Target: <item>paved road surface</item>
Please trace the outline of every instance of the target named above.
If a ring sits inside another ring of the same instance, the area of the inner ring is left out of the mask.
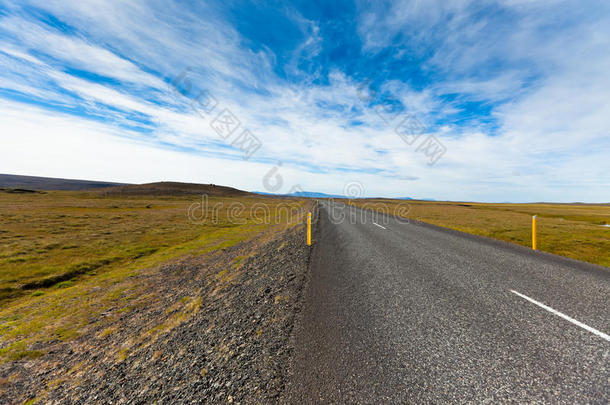
[[[293,370],[282,401],[292,403],[496,403],[501,402],[610,403],[610,270],[485,239],[415,223],[407,224],[393,217],[374,216],[371,212],[320,201],[320,211],[311,266],[311,279],[304,295],[304,310],[294,332],[295,351]],[[329,216],[332,208],[336,218],[343,211],[347,219],[339,224],[332,223]]]

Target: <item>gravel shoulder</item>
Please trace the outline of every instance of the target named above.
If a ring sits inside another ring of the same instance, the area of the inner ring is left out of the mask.
[[[67,342],[49,342],[43,357],[7,363],[0,366],[0,403],[124,403],[275,403],[283,390],[293,349],[290,338],[296,314],[301,310],[301,293],[306,282],[310,250],[304,243],[304,227],[300,225],[282,231],[272,230],[231,248],[199,257],[190,257],[164,265],[159,269],[138,275],[140,282],[155,290],[155,300],[126,312],[110,311],[100,316],[115,317],[114,327],[100,330],[93,321],[88,332],[77,339]]]

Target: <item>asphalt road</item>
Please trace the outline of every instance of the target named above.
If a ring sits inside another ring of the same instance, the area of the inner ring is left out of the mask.
[[[292,371],[282,401],[286,403],[474,403],[522,402],[567,403],[610,403],[610,287],[610,269],[558,257],[503,243],[417,223],[406,223],[396,218],[320,201],[320,211],[314,239],[310,279],[304,294],[304,307],[293,333],[294,352]]]

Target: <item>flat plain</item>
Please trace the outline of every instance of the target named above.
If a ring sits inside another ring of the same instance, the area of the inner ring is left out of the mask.
[[[100,314],[130,312],[155,300],[155,290],[141,284],[136,276],[146,273],[158,273],[162,264],[188,257],[195,257],[221,250],[255,238],[263,232],[275,232],[302,221],[299,210],[303,208],[304,200],[266,198],[244,193],[240,196],[210,196],[205,203],[199,194],[172,196],[170,191],[146,196],[155,189],[132,194],[97,192],[52,191],[44,192],[0,192],[0,363],[43,356],[46,343],[76,339],[91,323],[103,318]],[[175,311],[184,315],[191,313],[201,304],[197,297],[177,297]],[[106,333],[113,333],[113,323],[109,319]],[[239,266],[241,257],[232,266]]]
[[[205,212],[201,212],[202,198],[196,194],[174,195],[166,190],[156,195],[150,195],[154,190],[137,188],[135,193],[64,191],[25,193],[0,193],[0,362],[38,357],[45,352],[35,348],[43,342],[72,339],[79,336],[79,331],[99,315],[111,308],[115,311],[130,311],[149,300],[154,293],[136,284],[134,276],[181,257],[193,257],[224,249],[253,238],[273,225],[289,226],[304,219],[293,215],[290,211],[303,209],[306,200],[268,198],[249,194],[212,196],[207,199]],[[610,206],[577,204],[486,204],[375,199],[371,200],[352,200],[350,204],[394,214],[444,227],[527,246],[531,245],[531,216],[538,215],[538,244],[540,250],[604,266],[610,265]],[[179,302],[188,312],[189,299]],[[189,219],[188,210],[193,210],[194,217]]]
[[[538,250],[604,266],[610,267],[610,205],[606,204],[595,205],[591,204],[502,204],[416,201],[383,199],[352,200],[351,203],[363,208],[368,208],[464,232],[496,239],[525,246],[531,246],[532,215],[537,215]]]

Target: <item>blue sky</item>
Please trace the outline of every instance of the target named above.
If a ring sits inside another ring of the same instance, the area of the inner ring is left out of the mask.
[[[249,190],[284,192],[300,189],[340,194],[349,189],[359,195],[489,201],[610,201],[610,4],[606,1],[517,0],[493,1],[448,0],[351,2],[144,1],[110,2],[101,0],[0,2],[0,134],[2,141],[0,172],[6,173],[133,182],[168,180],[223,184]]]

